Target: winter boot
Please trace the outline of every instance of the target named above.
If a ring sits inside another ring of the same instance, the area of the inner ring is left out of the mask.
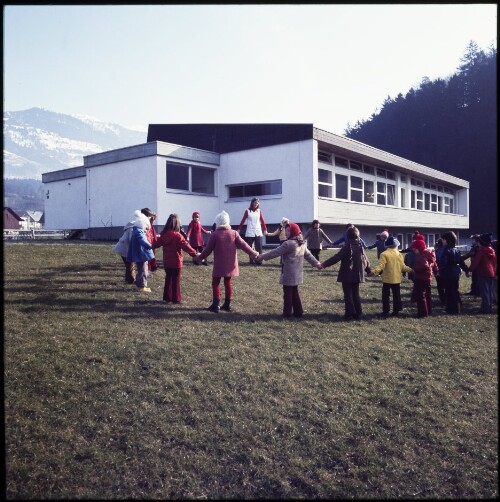
[[[231,312],[232,310],[230,306],[231,300],[226,298],[223,304],[220,308],[222,310],[224,310],[228,312]]]
[[[220,304],[220,300],[215,300],[214,298],[213,303],[205,310],[211,311],[215,313],[218,313],[220,309],[219,304]]]

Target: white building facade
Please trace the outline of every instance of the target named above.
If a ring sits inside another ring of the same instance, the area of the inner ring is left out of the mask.
[[[341,236],[347,222],[360,227],[362,237],[369,244],[374,242],[376,234],[386,227],[406,248],[415,229],[424,234],[430,247],[442,232],[453,229],[458,235],[469,227],[469,182],[344,137],[332,134],[307,124],[228,124],[223,125],[168,125],[165,133],[160,126],[150,126],[147,143],[84,157],[84,166],[42,174],[42,180],[46,188],[45,213],[45,229],[70,230],[81,229],[87,239],[118,239],[125,225],[132,217],[134,210],[148,207],[157,213],[156,228],[161,231],[170,213],[177,213],[186,229],[194,211],[200,211],[202,224],[209,229],[218,211],[227,210],[234,228],[239,224],[253,196],[260,197],[262,213],[271,232],[284,216],[301,225],[304,232],[316,218],[333,241]],[[166,141],[165,137],[186,141],[182,144]]]

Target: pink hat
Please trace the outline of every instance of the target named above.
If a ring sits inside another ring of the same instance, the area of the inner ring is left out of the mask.
[[[300,228],[297,224],[293,223],[289,223],[288,228],[289,226],[290,232],[290,238],[292,238],[298,236],[301,232]]]
[[[196,211],[194,212],[193,212],[192,216],[193,220],[197,215],[199,218],[200,214],[200,213]]]

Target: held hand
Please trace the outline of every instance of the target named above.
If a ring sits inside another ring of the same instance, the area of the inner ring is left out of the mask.
[[[316,265],[317,270],[323,270],[324,267],[323,266],[321,263],[318,263],[318,265]]]
[[[259,263],[263,262],[262,261],[262,254],[256,253],[256,255],[254,255],[254,260]]]
[[[193,258],[193,259],[196,263],[200,263],[200,258],[199,260],[200,253],[197,253]]]

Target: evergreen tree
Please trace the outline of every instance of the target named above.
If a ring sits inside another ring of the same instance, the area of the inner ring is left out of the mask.
[[[394,99],[387,97],[379,113],[371,116],[367,121],[357,122],[354,127],[348,127],[343,133],[348,137],[469,181],[470,185],[470,215],[469,219],[470,229],[475,232],[497,231],[497,143],[496,74],[496,49],[492,47],[486,54],[471,40],[466,49],[455,74],[445,80],[439,79],[432,81],[428,77],[423,78],[418,88],[409,90],[404,97],[401,93]]]

